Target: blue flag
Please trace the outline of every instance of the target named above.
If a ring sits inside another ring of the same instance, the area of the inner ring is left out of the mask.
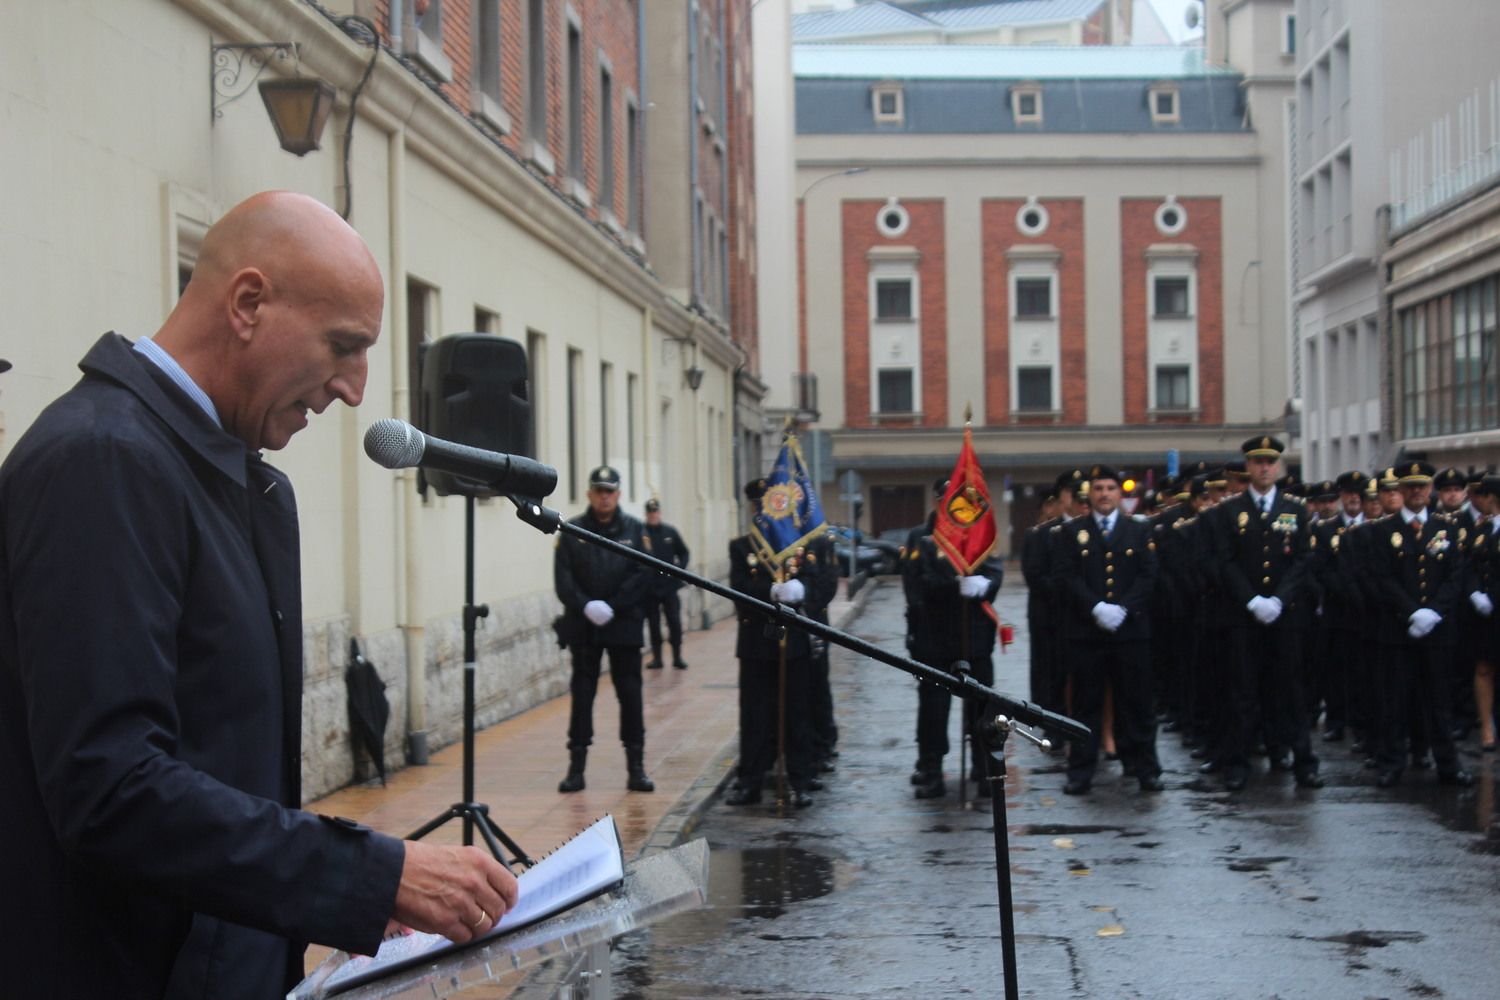
[[[765,479],[766,489],[750,528],[750,536],[762,559],[769,562],[779,570],[784,560],[795,553],[796,549],[826,530],[824,514],[795,435],[788,432],[770,474]]]

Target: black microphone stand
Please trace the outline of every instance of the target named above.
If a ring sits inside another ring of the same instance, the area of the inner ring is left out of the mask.
[[[958,662],[950,673],[886,651],[857,637],[778,605],[764,602],[564,520],[559,513],[533,500],[511,496],[518,518],[547,534],[560,532],[672,576],[770,618],[777,627],[793,627],[906,672],[924,683],[931,683],[959,697],[975,709],[975,738],[981,740],[987,754],[986,780],[990,783],[994,829],[994,846],[1006,999],[1017,1000],[1018,990],[1005,798],[1005,741],[1013,730],[1046,750],[1052,743],[1015,724],[1022,721],[1079,741],[1088,738],[1090,730],[1078,722],[1025,701],[1009,697],[974,679],[966,663]]]
[[[462,801],[456,803],[408,836],[410,840],[418,840],[454,819],[463,819],[463,845],[472,845],[474,829],[478,828],[489,850],[505,866],[519,863],[528,867],[536,863],[503,830],[490,816],[488,805],[475,802],[474,783],[475,691],[477,659],[475,635],[477,620],[489,616],[489,605],[474,605],[475,502],[473,495],[466,495],[465,604],[463,608],[464,652],[464,688]],[[508,862],[501,848],[502,843],[512,856]]]

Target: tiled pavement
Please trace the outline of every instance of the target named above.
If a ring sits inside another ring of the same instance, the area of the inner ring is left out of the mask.
[[[732,615],[706,630],[687,632],[682,653],[689,669],[645,670],[646,767],[657,788],[653,794],[627,792],[624,754],[617,737],[617,704],[605,670],[594,708],[596,737],[589,755],[585,791],[561,795],[555,787],[567,769],[566,732],[570,699],[565,695],[478,732],[475,738],[475,798],[488,806],[495,821],[525,852],[539,857],[603,814],[614,814],[627,857],[674,845],[687,833],[729,775],[737,748],[737,665],[734,655],[736,628]],[[432,754],[428,766],[408,767],[390,776],[387,787],[367,784],[344,789],[307,805],[312,812],[349,817],[388,834],[405,836],[461,799],[462,742]],[[862,590],[851,602],[843,579],[829,619],[836,627],[851,619],[870,589]],[[447,843],[461,843],[461,822],[451,821],[428,838]],[[321,949],[309,949],[309,970],[327,953]]]

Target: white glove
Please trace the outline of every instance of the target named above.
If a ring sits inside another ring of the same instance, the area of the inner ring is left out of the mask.
[[[1409,619],[1408,635],[1413,639],[1419,639],[1423,638],[1432,632],[1441,620],[1441,615],[1429,608],[1421,608],[1414,612]]]
[[[1273,596],[1266,599],[1267,605],[1271,610],[1268,618],[1264,623],[1268,625],[1271,624],[1280,617],[1283,611],[1283,604],[1280,598]]]
[[[1120,606],[1099,601],[1092,609],[1092,614],[1097,625],[1102,629],[1111,633],[1117,630],[1123,623],[1128,613]]]
[[[784,582],[772,584],[771,595],[773,601],[782,604],[794,605],[802,603],[805,597],[805,586],[798,580],[792,580]]]
[[[983,598],[990,588],[990,579],[981,575],[960,577],[959,582],[961,595],[966,598]]]
[[[1482,616],[1487,617],[1491,616],[1493,609],[1493,603],[1490,597],[1482,591],[1474,591],[1470,596],[1471,603],[1475,610]]]
[[[584,605],[583,614],[596,626],[602,627],[610,622],[614,616],[613,610],[609,604],[601,600],[591,600]]]
[[[1279,616],[1283,608],[1278,598],[1255,596],[1247,603],[1246,608],[1262,625],[1271,625]]]

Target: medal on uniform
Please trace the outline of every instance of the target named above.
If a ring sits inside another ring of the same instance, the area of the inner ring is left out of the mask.
[[[1392,547],[1399,550],[1402,546],[1403,542],[1402,535],[1398,532],[1393,532],[1390,538]]]
[[[1243,530],[1247,526],[1249,519],[1249,513],[1241,511],[1238,516],[1238,527]]]
[[[1089,538],[1088,533],[1086,529],[1080,529],[1076,536],[1078,544],[1083,545],[1087,545]]]
[[[757,565],[759,560],[753,553],[746,556],[746,564],[753,567]]]

